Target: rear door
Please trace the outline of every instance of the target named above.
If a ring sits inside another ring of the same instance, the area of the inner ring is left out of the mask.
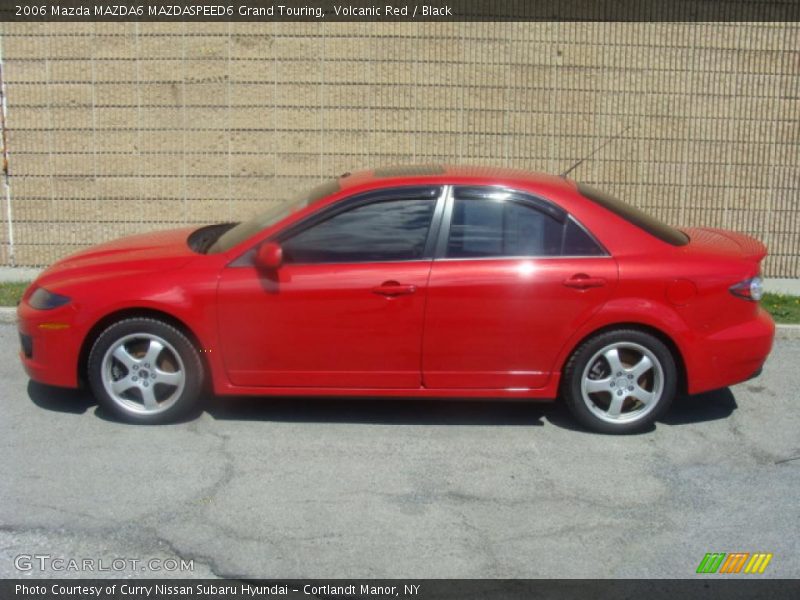
[[[423,384],[429,389],[532,389],[544,387],[555,368],[556,356],[570,333],[599,309],[617,283],[617,265],[595,239],[563,210],[551,203],[524,193],[489,187],[455,187],[446,205],[439,245],[429,281],[423,345]]]

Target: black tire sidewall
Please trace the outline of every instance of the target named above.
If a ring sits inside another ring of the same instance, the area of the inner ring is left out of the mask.
[[[92,347],[87,364],[88,382],[94,395],[102,407],[110,412],[115,418],[129,423],[150,424],[164,424],[174,422],[187,415],[198,406],[203,386],[204,370],[198,351],[185,334],[170,324],[152,318],[128,318],[112,324],[97,337]],[[176,402],[165,411],[154,414],[139,414],[127,411],[116,403],[106,392],[102,379],[102,361],[109,348],[121,338],[133,334],[152,334],[161,337],[174,347],[183,362],[186,378],[183,391]]]
[[[587,428],[600,433],[623,434],[636,433],[649,429],[654,421],[660,418],[670,406],[677,390],[677,370],[675,360],[669,348],[657,337],[647,332],[632,330],[615,330],[604,332],[586,341],[574,352],[565,369],[562,390],[566,404],[577,420]],[[661,364],[664,377],[663,392],[654,409],[644,417],[637,421],[617,424],[606,422],[594,415],[584,402],[582,396],[582,375],[587,363],[597,351],[606,346],[617,342],[630,342],[643,346],[654,354]]]

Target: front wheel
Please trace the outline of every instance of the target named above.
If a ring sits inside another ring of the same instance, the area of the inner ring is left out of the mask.
[[[93,393],[103,407],[124,421],[146,424],[159,424],[172,422],[184,416],[199,403],[203,379],[203,366],[196,348],[182,332],[167,323],[150,318],[130,318],[115,323],[100,334],[94,343],[88,359],[88,377]]]
[[[647,428],[667,410],[675,395],[677,387],[677,372],[674,358],[665,344],[655,336],[638,330],[614,330],[597,335],[580,346],[569,360],[565,369],[562,392],[569,408],[577,420],[591,430],[603,433],[620,434],[639,432]]]

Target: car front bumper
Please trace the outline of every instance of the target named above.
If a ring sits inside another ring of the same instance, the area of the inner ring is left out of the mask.
[[[75,323],[75,309],[70,305],[51,310],[36,310],[23,301],[17,308],[17,316],[20,345],[19,356],[25,371],[32,380],[45,384],[62,387],[78,387],[78,361],[83,335],[77,329]]]

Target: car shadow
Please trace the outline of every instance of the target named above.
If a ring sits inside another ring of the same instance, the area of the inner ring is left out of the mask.
[[[207,402],[206,412],[215,419],[226,420],[288,422],[423,425],[543,426],[542,418],[551,408],[550,404],[493,400],[460,400],[380,398],[250,397],[214,397]]]
[[[418,425],[463,425],[542,426],[545,421],[564,429],[593,435],[578,424],[563,402],[518,402],[503,400],[421,399],[331,398],[296,397],[289,398],[240,397],[215,397],[210,399],[205,411],[215,419],[248,421],[319,422]],[[691,396],[677,396],[667,414],[643,433],[654,430],[658,423],[672,426],[692,424],[724,419],[730,416],[737,407],[735,398],[729,387]]]
[[[211,397],[206,397],[204,410],[214,419],[246,421],[363,423],[370,424],[447,425],[495,425],[520,426],[543,425],[542,416],[557,408],[551,403],[539,403],[480,400],[441,400],[353,398],[281,397]],[[99,405],[89,390],[54,387],[30,381],[27,388],[28,395],[35,405],[46,410],[74,414],[83,414],[94,407],[94,415],[104,420],[117,421]],[[192,420],[194,413],[181,421]]]
[[[83,414],[92,407],[98,407],[97,402],[88,390],[54,387],[29,380],[27,388],[28,396],[36,406],[51,411],[75,414]]]
[[[735,397],[730,388],[722,388],[717,390],[689,396],[683,394],[676,397],[669,411],[659,421],[667,425],[684,425],[726,419],[738,408]]]
[[[92,409],[95,417],[111,422],[120,423],[121,421],[100,405],[89,390],[84,388],[76,389],[51,386],[29,380],[27,388],[28,396],[35,405],[46,410],[72,414],[83,414]],[[195,411],[176,422],[180,423],[190,421],[199,416],[201,411]]]
[[[665,415],[638,434],[645,434],[651,432],[660,424],[671,426],[677,426],[695,424],[712,421],[726,419],[738,408],[734,395],[728,387],[696,395],[678,395]],[[562,428],[584,433],[593,434],[580,426],[575,420],[562,402],[557,402],[547,414],[547,421]]]
[[[534,402],[498,400],[428,399],[326,398],[306,397],[211,397],[205,401],[205,410],[213,419],[246,421],[362,423],[368,424],[431,425],[543,426],[546,421],[560,428],[583,433],[589,433],[578,424],[562,402]],[[738,407],[735,398],[729,387],[692,396],[677,396],[669,412],[657,422],[672,426],[694,424],[728,418]],[[28,381],[27,393],[35,405],[46,410],[82,415],[94,407],[96,416],[105,420],[116,420],[100,407],[89,391],[54,387]]]

